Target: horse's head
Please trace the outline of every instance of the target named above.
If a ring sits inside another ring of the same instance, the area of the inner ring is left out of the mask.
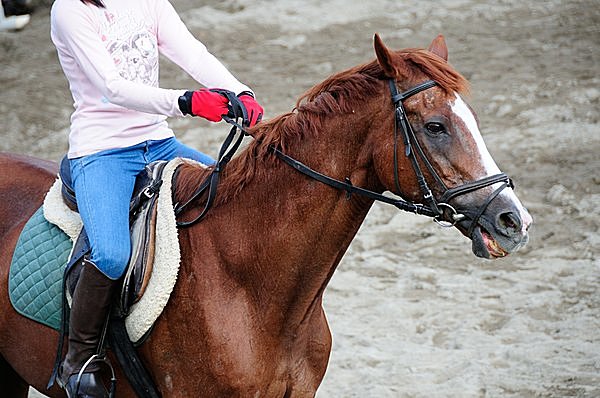
[[[475,255],[486,258],[503,257],[519,249],[528,241],[528,229],[533,220],[514,193],[510,179],[501,172],[489,153],[482,139],[475,114],[459,93],[467,88],[466,80],[447,64],[448,51],[443,36],[438,36],[427,50],[390,51],[376,34],[375,49],[378,62],[390,82],[383,109],[382,120],[376,139],[374,162],[379,178],[384,187],[408,200],[424,204],[441,220],[456,227],[472,240],[472,248]]]

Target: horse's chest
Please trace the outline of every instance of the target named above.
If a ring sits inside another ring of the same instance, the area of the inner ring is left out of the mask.
[[[221,344],[219,351],[209,355],[212,359],[208,365],[211,379],[218,385],[217,389],[223,392],[221,396],[259,397],[280,398],[284,396],[295,397],[313,397],[322,378],[329,353],[328,346],[322,342],[308,344],[304,340],[291,345],[282,345],[271,338],[260,339],[256,337],[252,339],[244,340],[228,339],[226,350]]]

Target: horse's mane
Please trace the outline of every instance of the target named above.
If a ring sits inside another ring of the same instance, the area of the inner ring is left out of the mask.
[[[260,173],[268,173],[269,162],[277,162],[270,147],[276,147],[285,153],[294,144],[302,141],[302,137],[315,134],[320,130],[326,117],[335,114],[350,113],[357,103],[381,90],[381,81],[389,79],[384,73],[376,59],[370,62],[333,75],[305,92],[298,100],[295,107],[292,111],[262,122],[249,131],[255,139],[225,168],[215,205],[226,202],[237,195],[246,185]],[[425,75],[429,79],[436,81],[441,88],[448,93],[453,92],[464,93],[468,91],[468,81],[444,60],[424,49],[406,49],[394,53],[406,62],[407,68],[403,69],[399,80],[414,82]],[[207,176],[208,171],[199,170],[194,172],[182,172],[177,184],[176,198],[189,198]],[[196,166],[183,164],[180,168],[188,169]]]

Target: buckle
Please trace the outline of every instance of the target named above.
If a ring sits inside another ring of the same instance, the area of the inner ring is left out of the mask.
[[[465,219],[467,217],[463,214],[459,213],[454,207],[449,204],[445,203],[439,203],[436,205],[440,208],[444,208],[450,212],[449,216],[451,221],[440,218],[446,213],[442,209],[442,214],[434,217],[433,220],[435,222],[440,226],[446,228],[454,227],[457,223]]]

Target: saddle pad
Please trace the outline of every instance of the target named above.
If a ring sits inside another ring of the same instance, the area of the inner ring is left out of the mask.
[[[17,311],[25,316],[57,330],[60,328],[62,276],[74,241],[77,237],[82,225],[79,215],[68,208],[63,202],[61,192],[61,182],[58,178],[46,196],[43,208],[37,211],[27,223],[19,239],[10,270],[9,282],[10,300]],[[167,303],[177,280],[180,258],[178,236],[171,195],[172,177],[177,167],[184,162],[199,164],[191,160],[176,158],[167,164],[163,173],[163,181],[158,199],[158,206],[156,230],[157,231],[153,271],[144,294],[138,302],[133,305],[125,323],[131,342],[139,342],[149,331]]]
[[[26,224],[18,240],[9,271],[9,298],[16,311],[27,317],[59,331],[60,325],[62,280],[63,274],[73,243],[68,235],[45,219],[42,208],[40,208]]]

